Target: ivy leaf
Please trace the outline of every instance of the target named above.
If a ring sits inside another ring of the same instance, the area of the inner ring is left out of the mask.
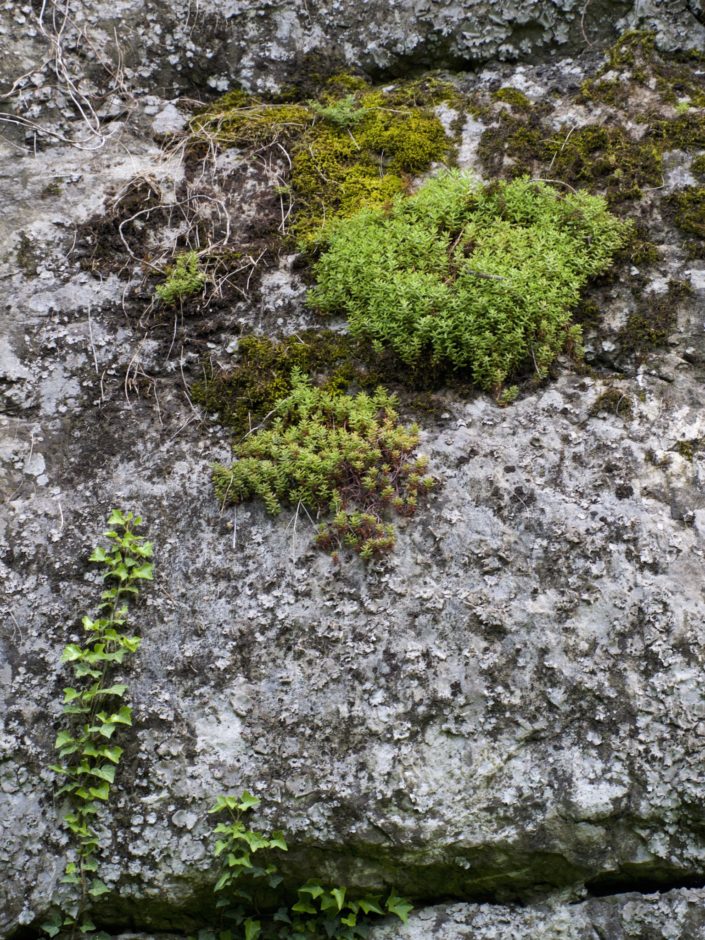
[[[216,892],[221,891],[226,885],[230,883],[232,876],[230,872],[226,872],[222,874],[216,883],[213,890]]]
[[[122,706],[117,712],[112,714],[107,720],[108,721],[115,724],[119,724],[132,725],[132,710],[130,706]]]
[[[104,781],[95,787],[89,787],[89,793],[91,798],[107,801],[109,797],[110,787],[107,781]],[[81,791],[77,791],[80,795]]]
[[[153,580],[153,564],[145,564],[132,570],[131,577],[135,579]]]
[[[320,885],[313,883],[307,883],[298,889],[299,895],[306,893],[310,895],[314,900],[324,893],[324,889]]]
[[[89,894],[93,897],[98,897],[109,892],[109,889],[102,880],[97,878],[92,880],[91,884],[88,890]]]
[[[244,922],[245,934],[245,940],[256,940],[261,931],[261,926],[260,922],[251,918],[247,918]]]
[[[113,764],[104,764],[99,767],[93,768],[88,771],[88,773],[112,784],[114,780],[116,768]]]
[[[114,685],[101,689],[96,692],[96,695],[114,695],[120,697],[124,695],[128,687],[124,684],[114,684]]]
[[[385,903],[387,910],[391,913],[396,915],[404,923],[406,923],[408,919],[408,915],[413,909],[413,905],[406,899],[391,894]]]
[[[355,927],[357,923],[357,916],[353,913],[351,913],[346,916],[341,918],[341,923],[347,926],[351,927]]]
[[[272,848],[277,848],[288,852],[288,847],[283,834],[281,831],[274,831],[271,836],[269,842],[269,846]]]
[[[63,662],[71,662],[79,660],[83,657],[84,653],[83,649],[75,643],[72,643],[67,645],[62,653],[61,660]]]
[[[380,906],[378,901],[380,899],[368,897],[359,900],[359,906],[365,914],[374,913],[381,915],[383,915],[384,911]]]
[[[90,562],[105,563],[108,559],[108,555],[105,550],[101,547],[96,547],[91,554],[88,559]]]
[[[308,900],[304,898],[300,898],[298,902],[292,906],[292,910],[299,913],[308,913],[316,915],[318,912],[313,904]]]
[[[41,929],[51,938],[56,936],[60,931],[63,924],[63,917],[59,912],[55,912],[51,915],[50,919],[44,922],[40,925]]]
[[[260,799],[254,796],[246,790],[245,790],[239,798],[239,801],[237,807],[240,811],[245,812],[260,805]]]
[[[331,890],[330,894],[334,897],[337,904],[338,911],[342,910],[343,905],[345,900],[346,888],[336,888]]]
[[[72,736],[70,732],[63,730],[58,733],[54,745],[55,749],[59,749],[64,747],[67,745],[74,744],[75,740]]]
[[[108,526],[124,525],[128,520],[123,512],[119,509],[112,509],[109,515],[107,522]]]

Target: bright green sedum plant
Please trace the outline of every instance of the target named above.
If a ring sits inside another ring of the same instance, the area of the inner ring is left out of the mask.
[[[174,265],[168,272],[165,281],[156,287],[156,296],[167,305],[172,305],[197,293],[202,289],[206,281],[206,276],[199,266],[199,257],[196,251],[189,251],[177,256]]]
[[[75,858],[67,864],[63,881],[74,895],[41,926],[51,938],[62,933],[63,928],[70,928],[68,936],[91,933],[96,929],[86,911],[89,902],[107,892],[108,888],[98,876],[98,855],[100,840],[96,823],[109,797],[123,750],[114,740],[118,730],[132,724],[132,708],[125,701],[128,686],[112,680],[114,670],[139,649],[141,638],[126,630],[129,603],[136,598],[142,582],[153,580],[153,545],[135,532],[143,520],[130,512],[113,509],[108,518],[109,530],[104,533],[110,547],[96,547],[88,560],[102,566],[105,585],[96,617],[83,616],[84,642],[70,642],[64,649],[61,660],[73,670],[74,684],[64,689],[63,711],[66,727],[58,732],[55,744],[60,762],[50,768],[66,780],[57,793],[67,797],[69,806],[63,820],[75,843]]]
[[[425,473],[427,459],[413,456],[420,437],[418,427],[399,425],[394,398],[380,387],[374,394],[345,395],[317,388],[303,374],[292,371],[292,393],[277,402],[271,426],[258,429],[234,447],[235,462],[229,467],[216,465],[213,476],[216,492],[221,501],[237,504],[255,497],[261,498],[270,514],[278,514],[285,504],[323,514],[332,514],[334,519],[320,525],[316,541],[321,548],[332,551],[345,545],[366,560],[392,550],[395,543],[394,528],[384,520],[390,510],[405,516],[414,514],[419,496],[431,490],[436,482]]]
[[[412,908],[408,900],[390,893],[384,901],[381,894],[352,898],[345,887],[326,887],[309,880],[297,889],[294,903],[274,909],[275,891],[283,881],[277,863],[277,853],[286,852],[288,848],[283,833],[275,832],[268,836],[248,827],[244,817],[260,804],[260,800],[246,791],[240,796],[219,796],[209,813],[227,816],[214,827],[216,835],[215,856],[221,860],[222,870],[214,889],[220,896],[216,906],[229,926],[217,932],[201,930],[198,940],[358,940],[367,936],[371,919],[394,914],[405,923]]]
[[[413,197],[395,199],[390,209],[367,208],[329,228],[326,249],[314,267],[318,283],[309,295],[310,303],[325,313],[346,313],[352,335],[369,339],[378,348],[390,348],[406,364],[417,367],[429,359],[452,368],[469,368],[479,387],[500,394],[505,381],[530,369],[542,379],[563,348],[580,345],[580,327],[571,324],[571,315],[588,280],[608,269],[617,250],[626,244],[632,228],[610,214],[603,199],[583,192],[559,193],[547,183],[525,179],[482,186],[466,173],[450,170],[425,183]]]

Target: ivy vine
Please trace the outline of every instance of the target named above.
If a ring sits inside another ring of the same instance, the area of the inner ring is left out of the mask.
[[[218,932],[207,930],[199,932],[198,940],[324,940],[356,940],[367,937],[372,918],[393,914],[405,923],[412,906],[408,899],[396,895],[392,890],[384,900],[382,893],[348,898],[348,888],[324,886],[310,880],[297,889],[295,902],[274,909],[275,891],[283,880],[277,864],[277,852],[286,852],[288,847],[283,832],[276,831],[268,835],[248,827],[244,817],[261,803],[259,799],[246,791],[241,796],[219,796],[209,812],[226,816],[215,827],[216,840],[214,853],[221,861],[221,872],[213,890],[221,895],[215,905],[227,926]]]
[[[134,531],[142,524],[141,517],[113,508],[107,520],[109,528],[104,534],[109,547],[95,547],[88,560],[102,566],[105,585],[95,619],[87,615],[82,618],[84,641],[67,643],[60,660],[74,671],[74,684],[64,689],[63,713],[66,726],[58,732],[55,743],[60,762],[50,768],[65,780],[58,792],[69,800],[63,820],[74,841],[74,858],[67,863],[62,882],[69,887],[69,895],[41,927],[49,937],[57,937],[67,927],[66,936],[93,933],[96,929],[87,911],[92,900],[108,892],[108,888],[98,875],[100,838],[96,825],[110,794],[124,749],[114,742],[119,728],[132,725],[132,707],[126,703],[127,684],[113,681],[114,669],[123,665],[127,657],[137,652],[141,642],[140,637],[126,630],[129,604],[138,596],[142,581],[153,581],[153,545]]]

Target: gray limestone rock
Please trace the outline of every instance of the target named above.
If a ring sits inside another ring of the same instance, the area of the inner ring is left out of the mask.
[[[216,794],[249,788],[264,798],[257,821],[286,831],[291,847],[285,873],[292,883],[303,873],[361,888],[387,884],[424,902],[450,896],[474,902],[419,910],[406,926],[380,926],[373,938],[704,937],[702,889],[691,887],[705,873],[705,701],[702,677],[705,658],[705,451],[681,446],[705,438],[703,411],[705,264],[688,258],[670,228],[658,229],[664,250],[643,294],[657,298],[670,277],[690,282],[667,345],[629,374],[603,369],[630,308],[619,283],[601,287],[605,321],[587,340],[595,372],[581,374],[566,364],[558,378],[503,410],[486,395],[437,394],[437,415],[425,421],[422,447],[442,485],[415,519],[401,523],[397,551],[381,564],[334,563],[311,547],[312,524],[293,513],[272,520],[257,503],[223,511],[211,493],[210,464],[229,460],[228,435],[192,403],[187,390],[209,356],[225,362],[241,328],[290,333],[318,322],[304,303],[305,286],[290,253],[269,261],[256,290],[230,306],[181,316],[153,305],[153,280],[135,255],[106,273],[86,252],[86,224],[138,179],[165,194],[179,192],[183,166],[153,140],[180,125],[173,85],[280,84],[324,47],[339,61],[378,70],[543,54],[552,44],[576,48],[582,4],[320,4],[209,4],[139,4],[127,2],[87,6],[80,15],[109,45],[113,22],[131,29],[124,54],[131,113],[106,101],[108,119],[79,152],[61,140],[35,152],[8,135],[0,151],[4,207],[0,222],[3,334],[0,350],[0,483],[4,500],[0,531],[0,936],[37,922],[55,897],[68,846],[49,770],[66,676],[58,657],[98,598],[100,583],[86,561],[112,505],[139,511],[156,546],[156,581],[133,614],[144,643],[127,676],[135,714],[115,795],[105,815],[102,920],[116,929],[189,930],[213,903],[212,823],[206,812]],[[278,167],[247,167],[238,153],[219,163],[211,184],[241,238],[272,196]],[[702,36],[698,4],[610,4],[614,17],[598,29],[595,1],[582,26],[603,39],[615,23],[654,23],[664,46]],[[562,76],[579,85],[583,65],[567,60],[555,68],[496,66],[464,80],[488,88],[509,77],[539,98]],[[174,245],[179,230],[168,211],[121,231],[156,253]],[[45,112],[27,91],[25,104],[55,128],[76,127],[69,100]],[[2,69],[28,68],[43,40],[26,34]],[[477,170],[481,120],[466,123],[460,162]],[[3,11],[5,35],[16,35],[31,15],[10,1]],[[555,117],[568,125],[582,113],[560,99]],[[604,409],[603,393],[615,387],[623,398]],[[644,204],[658,216],[660,194],[652,193]]]

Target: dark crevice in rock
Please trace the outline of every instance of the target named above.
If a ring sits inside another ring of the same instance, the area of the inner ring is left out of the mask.
[[[679,889],[695,889],[705,887],[705,874],[690,874],[666,865],[662,866],[627,864],[616,870],[602,873],[586,882],[585,887],[590,897],[606,897],[632,893],[644,894],[663,893]]]

